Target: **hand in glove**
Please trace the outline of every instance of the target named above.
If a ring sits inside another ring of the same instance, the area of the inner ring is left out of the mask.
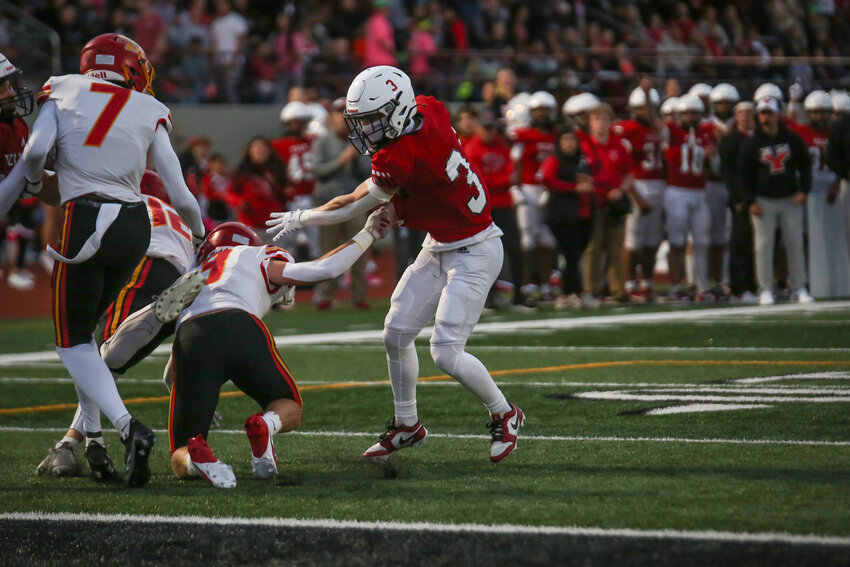
[[[304,211],[300,209],[299,210],[284,212],[273,212],[270,216],[271,218],[266,221],[266,225],[270,228],[266,229],[267,234],[274,235],[273,240],[277,240],[287,234],[298,230],[304,226],[300,220],[301,215]]]
[[[398,219],[393,205],[384,205],[372,212],[364,225],[364,229],[370,233],[376,241],[386,236],[392,229],[402,225],[403,221]]]

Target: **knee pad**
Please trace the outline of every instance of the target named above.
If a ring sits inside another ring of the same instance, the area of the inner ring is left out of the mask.
[[[457,363],[464,350],[461,345],[447,344],[432,344],[430,350],[432,358],[437,367],[447,374],[454,375]]]

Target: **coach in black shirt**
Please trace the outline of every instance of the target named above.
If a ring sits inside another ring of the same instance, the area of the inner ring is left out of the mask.
[[[744,203],[748,204],[755,237],[756,274],[760,291],[759,302],[763,305],[773,304],[773,252],[776,226],[780,226],[788,257],[790,285],[796,299],[803,304],[813,301],[806,288],[806,275],[803,234],[804,205],[812,183],[811,162],[807,148],[800,136],[785,126],[780,119],[778,102],[773,98],[764,98],[757,102],[758,119],[753,136],[743,143],[740,159],[739,189]]]

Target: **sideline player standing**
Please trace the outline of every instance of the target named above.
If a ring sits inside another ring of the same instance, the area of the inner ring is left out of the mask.
[[[275,346],[274,339],[261,319],[277,300],[293,292],[293,286],[335,278],[347,270],[374,241],[383,237],[399,223],[392,221],[386,206],[370,214],[363,229],[344,244],[315,261],[296,263],[288,251],[274,246],[264,246],[258,236],[245,225],[232,222],[222,224],[211,231],[198,250],[197,260],[207,277],[206,284],[194,302],[179,315],[177,332],[173,348],[173,380],[169,425],[172,468],[179,479],[200,475],[215,487],[227,488],[236,487],[236,479],[231,467],[216,458],[206,440],[222,386],[229,380],[258,403],[264,412],[251,415],[244,424],[252,450],[252,471],[257,478],[270,478],[279,472],[272,437],[277,433],[293,430],[301,423],[302,401],[296,384]]]
[[[489,409],[491,438],[490,460],[497,462],[508,456],[516,444],[518,428],[525,422],[522,410],[508,402],[482,363],[463,349],[482,311],[486,297],[502,266],[501,230],[491,221],[488,190],[473,167],[469,166],[444,105],[432,97],[414,95],[409,77],[392,66],[377,66],[362,71],[353,81],[347,93],[346,117],[352,143],[363,155],[372,154],[372,176],[347,195],[341,196],[316,209],[273,214],[268,231],[280,236],[304,226],[334,224],[392,200],[393,209],[406,225],[429,233],[415,262],[406,269],[393,294],[383,333],[396,413],[378,442],[365,451],[364,457],[385,457],[400,449],[425,443],[427,432],[418,419],[416,391],[419,368],[414,339],[431,318],[435,319],[430,352],[437,366],[473,392]]]
[[[172,126],[168,109],[151,95],[154,70],[139,45],[123,35],[111,33],[98,36],[88,42],[81,52],[81,74],[50,77],[38,97],[42,108],[22,157],[26,188],[31,194],[40,192],[43,167],[49,151],[55,147],[60,200],[65,215],[59,250],[47,250],[56,261],[52,278],[55,337],[58,355],[73,378],[84,414],[86,431],[95,432],[93,414],[99,407],[120,432],[125,448],[125,481],[130,486],[143,486],[151,478],[148,461],[155,437],[152,431],[131,416],[120,397],[114,381],[92,338],[95,325],[143,257],[150,241],[150,221],[138,190],[149,151],[175,207],[199,240],[204,233],[199,206],[183,181],[179,163],[168,136]]]

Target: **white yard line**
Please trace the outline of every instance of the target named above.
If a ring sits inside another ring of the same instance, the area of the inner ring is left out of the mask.
[[[766,532],[758,533],[703,530],[681,530],[665,529],[657,530],[625,529],[569,526],[535,526],[504,524],[459,524],[420,522],[375,522],[327,519],[219,517],[111,514],[82,514],[25,512],[21,513],[0,513],[0,520],[13,521],[37,521],[70,522],[75,524],[99,522],[113,524],[120,522],[154,525],[160,524],[199,525],[232,527],[236,526],[282,528],[350,530],[406,532],[513,534],[642,539],[691,540],[736,543],[780,543],[792,545],[850,546],[850,537]]]
[[[475,328],[475,334],[498,333],[515,333],[522,331],[540,330],[545,331],[574,329],[605,325],[620,325],[674,322],[691,322],[721,317],[723,321],[740,316],[773,315],[780,313],[812,313],[845,309],[850,309],[850,301],[831,301],[804,305],[796,304],[784,304],[767,307],[755,306],[727,307],[645,313],[617,314],[564,318],[544,318],[522,321],[478,323]],[[346,343],[366,341],[381,341],[382,330],[366,330],[341,332],[275,336],[275,340],[286,346],[298,346],[335,343]],[[4,366],[43,362],[54,362],[58,358],[54,350],[38,352],[5,354],[0,355],[0,366]],[[170,350],[170,344],[163,344],[155,350],[153,354],[167,354]],[[427,327],[418,334],[420,338],[430,337],[434,327]]]
[[[794,440],[744,439],[712,438],[705,439],[691,438],[659,437],[577,436],[561,436],[527,435],[522,434],[521,439],[545,442],[613,442],[617,443],[650,442],[696,444],[770,445],[841,447],[850,447],[850,441]],[[338,431],[307,431],[299,430],[287,433],[285,435],[316,437],[375,437],[377,430],[366,432]],[[7,426],[0,426],[0,433],[64,433],[68,428],[42,428]],[[483,434],[444,434],[436,433],[429,429],[428,436],[434,438],[488,440],[491,436]],[[245,429],[213,429],[210,434],[233,435],[245,436]],[[156,429],[156,433],[166,435],[168,430]]]

